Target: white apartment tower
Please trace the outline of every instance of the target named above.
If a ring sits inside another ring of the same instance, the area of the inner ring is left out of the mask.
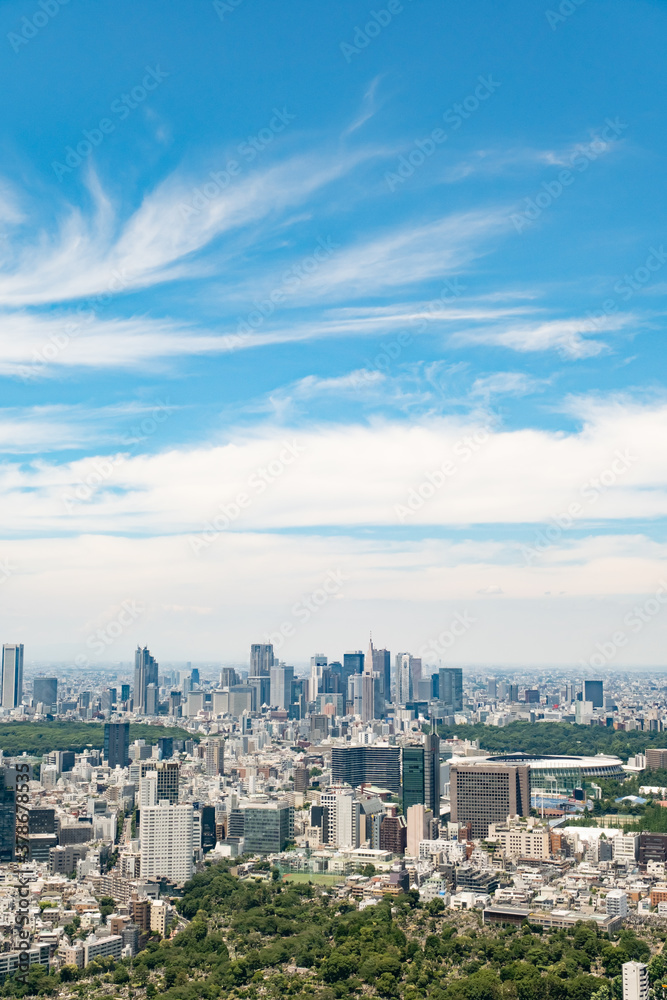
[[[622,978],[623,1000],[648,1000],[649,990],[648,969],[646,964],[637,962],[627,962],[622,965]]]
[[[170,805],[168,800],[161,800],[158,805],[148,806],[141,810],[140,830],[141,848],[141,868],[142,878],[156,878],[165,877],[178,884],[183,884],[191,878],[193,873],[194,823],[193,808],[191,804]]]
[[[224,774],[224,740],[218,737],[212,737],[207,740],[205,750],[205,755],[206,771],[207,775],[220,775]]]
[[[321,795],[321,804],[325,809],[326,833],[326,844],[340,848],[358,848],[360,843],[359,822],[360,806],[351,787],[343,786],[333,786]]]

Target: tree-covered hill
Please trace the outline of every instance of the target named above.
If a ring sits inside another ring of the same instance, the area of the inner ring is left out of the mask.
[[[473,725],[441,726],[438,731],[442,737],[479,740],[482,748],[494,753],[523,752],[545,754],[579,754],[592,755],[603,753],[620,757],[623,761],[651,746],[664,746],[665,734],[634,731],[616,731],[609,727],[576,725],[568,723],[546,722],[533,723],[520,721],[501,727],[478,724]]]
[[[84,722],[59,720],[50,722],[14,722],[0,723],[0,748],[6,756],[13,756],[25,753],[32,756],[39,756],[50,751],[61,750],[73,750],[80,753],[87,748],[101,749],[104,744],[104,725],[96,722],[88,723]],[[140,724],[130,724],[130,740],[143,739],[152,744],[156,742],[158,738],[166,736],[184,739],[197,737],[179,728]]]

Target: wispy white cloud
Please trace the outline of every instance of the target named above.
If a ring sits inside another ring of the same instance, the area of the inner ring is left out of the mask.
[[[377,91],[380,83],[384,75],[379,73],[372,81],[365,93],[360,111],[358,115],[344,131],[342,136],[347,136],[358,130],[377,113],[380,105],[377,95]]]
[[[472,396],[478,396],[488,400],[498,395],[524,396],[541,390],[549,383],[545,380],[538,379],[524,373],[514,372],[498,372],[475,379],[470,391]]]
[[[607,350],[608,346],[604,341],[586,336],[592,333],[621,331],[637,324],[637,318],[630,314],[603,317],[593,325],[587,317],[496,325],[460,331],[453,336],[452,341],[461,345],[474,343],[499,345],[523,353],[554,350],[568,359],[580,359],[595,356]]]
[[[303,155],[262,170],[251,171],[237,179],[215,180],[215,170],[201,178],[172,175],[145,198],[140,207],[123,222],[93,174],[88,178],[94,207],[87,216],[80,208],[70,208],[54,234],[42,230],[36,240],[16,250],[17,263],[0,269],[0,305],[17,306],[60,302],[104,294],[118,285],[123,289],[134,289],[208,272],[206,266],[194,256],[223,234],[229,234],[305,202],[311,195],[342,177],[376,154],[369,149],[337,156]],[[198,186],[205,186],[207,193],[196,196]]]

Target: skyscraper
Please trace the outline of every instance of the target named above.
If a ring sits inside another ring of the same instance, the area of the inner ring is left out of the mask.
[[[396,703],[399,705],[405,705],[411,701],[413,697],[412,680],[412,656],[408,653],[398,653],[396,657],[395,671],[396,673]]]
[[[391,656],[389,651],[384,648],[379,650],[374,650],[373,655],[374,671],[379,673],[382,679],[382,691],[385,702],[391,703]]]
[[[274,657],[273,644],[252,644],[250,658],[250,676],[270,676],[270,672],[275,662]]]
[[[148,691],[149,685],[154,685],[157,691],[158,679],[158,666],[157,662],[146,647],[142,648],[137,647],[135,655],[134,700],[134,711],[143,714],[148,714]],[[155,715],[155,704],[156,696],[151,692],[152,707],[154,711],[150,713]]]
[[[4,644],[2,650],[2,706],[5,710],[17,707],[22,703],[23,689],[23,668],[24,648],[23,644]]]
[[[425,804],[424,746],[419,745],[411,745],[402,747],[402,804],[403,814],[407,815],[408,810],[412,805]]]
[[[113,722],[104,724],[104,755],[109,767],[113,770],[116,766],[125,767],[129,764],[129,722]]]
[[[450,767],[451,818],[453,822],[471,823],[473,838],[486,837],[490,823],[504,823],[509,816],[528,816],[530,809],[530,768],[525,765],[497,765],[484,763],[474,764],[472,758],[470,764],[455,764]]]
[[[271,683],[270,687],[271,706],[280,709],[288,709],[291,702],[292,684],[294,677],[294,670],[293,666],[272,666],[270,674]]]
[[[348,691],[348,682],[351,675],[363,673],[364,663],[364,654],[360,651],[353,651],[344,653],[342,672],[342,685],[341,690],[345,695]]]
[[[33,698],[36,705],[43,704],[47,712],[54,709],[57,703],[57,689],[58,683],[57,678],[52,678],[38,677],[34,679],[33,688]]]
[[[311,669],[310,676],[309,700],[314,701],[317,695],[322,689],[322,681],[323,671],[327,668],[328,660],[324,654],[316,654],[311,657],[310,664]]]
[[[432,733],[425,736],[424,749],[424,790],[425,796],[424,800],[426,807],[430,809],[435,819],[439,819],[440,815],[440,739],[436,733]]]
[[[462,668],[440,668],[439,673],[439,699],[443,704],[454,712],[460,712],[463,708],[463,695]]]
[[[16,839],[16,773],[12,773],[7,767],[0,767],[0,863],[9,863],[15,861]],[[27,814],[27,806],[22,807]],[[19,847],[19,855],[23,848]]]
[[[140,829],[141,851],[141,869],[142,877],[147,879],[164,877],[180,885],[188,881],[193,875],[194,820],[192,804],[169,805],[165,800],[156,805],[144,807],[141,811]]]
[[[583,696],[582,700],[585,702],[591,702],[594,708],[604,708],[603,684],[603,680],[584,680],[583,685]]]

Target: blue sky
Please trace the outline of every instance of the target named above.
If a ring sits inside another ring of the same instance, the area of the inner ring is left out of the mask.
[[[334,656],[365,643],[370,628],[378,644],[423,653],[430,662],[662,666],[665,630],[659,598],[665,543],[664,295],[667,285],[664,209],[665,128],[662,44],[667,14],[661,2],[531,4],[477,0],[452,7],[432,0],[278,4],[260,0],[124,3],[5,2],[0,9],[0,84],[8,98],[0,129],[1,478],[6,641],[23,641],[34,659],[92,657],[91,635],[104,631],[102,659],[127,660],[135,641],[148,642],[159,659],[244,658],[249,642],[279,635],[280,655],[299,664],[320,648]],[[661,609],[618,645],[610,636],[631,631],[626,615],[653,599]],[[463,636],[437,644],[457,613],[476,619]],[[106,633],[129,600],[137,612]],[[306,620],[294,607],[318,593]]]

